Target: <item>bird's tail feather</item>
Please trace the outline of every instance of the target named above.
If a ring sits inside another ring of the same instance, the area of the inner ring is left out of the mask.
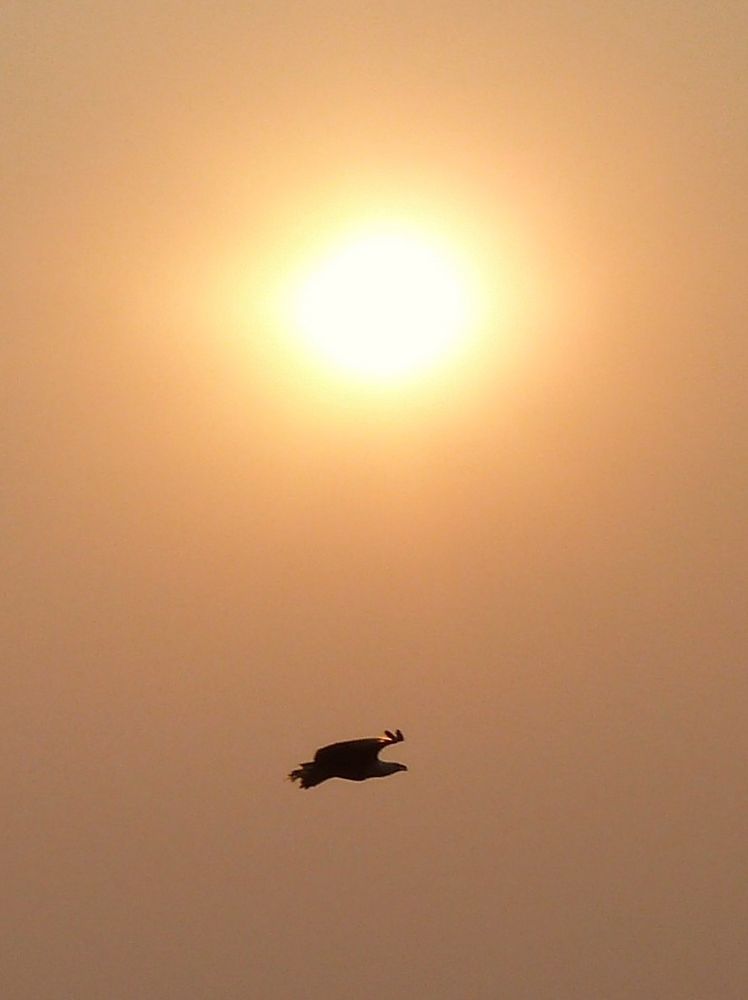
[[[313,762],[306,762],[301,764],[299,768],[293,770],[288,776],[291,781],[298,781],[301,788],[307,788],[314,787],[326,778],[321,775]]]

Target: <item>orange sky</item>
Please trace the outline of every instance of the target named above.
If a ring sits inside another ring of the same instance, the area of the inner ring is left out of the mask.
[[[110,3],[10,4],[2,15],[2,245],[5,574],[2,753],[4,890],[3,997],[7,1000],[353,1000],[640,1000],[742,1000],[748,994],[745,787],[746,400],[747,10],[739,2],[498,5],[487,1]],[[443,219],[519,294],[511,364],[498,326],[469,373],[396,392],[361,394],[328,384],[281,355],[259,304],[263,290],[307,241],[366,207]],[[360,785],[334,781],[303,794],[282,779],[319,744],[402,727],[408,773]]]

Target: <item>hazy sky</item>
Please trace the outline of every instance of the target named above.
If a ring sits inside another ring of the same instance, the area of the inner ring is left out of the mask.
[[[3,1000],[641,1000],[743,1000],[748,994],[746,499],[748,7],[736,2],[519,3],[389,0],[23,3],[3,5],[1,59],[4,612],[2,986]],[[483,248],[481,266],[523,289],[515,329],[497,329],[471,374],[381,394],[341,390],[281,354],[261,313],[262,286],[321,231],[370,208],[438,217]],[[283,777],[321,743],[382,732],[400,726],[408,773],[358,785],[337,781],[303,793]],[[502,346],[510,334],[522,346],[510,363]]]

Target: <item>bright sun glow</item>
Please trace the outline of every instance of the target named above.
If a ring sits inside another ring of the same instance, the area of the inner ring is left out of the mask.
[[[294,323],[313,353],[352,375],[371,381],[393,381],[430,369],[453,354],[465,336],[470,320],[470,297],[466,278],[457,260],[435,242],[405,230],[381,230],[358,235],[341,244],[304,276],[296,294]]]

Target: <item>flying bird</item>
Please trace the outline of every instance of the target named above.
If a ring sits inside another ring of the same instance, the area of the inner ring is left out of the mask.
[[[354,781],[362,781],[369,778],[386,776],[399,771],[408,771],[407,766],[401,763],[381,761],[378,756],[379,752],[386,747],[404,740],[403,733],[399,729],[394,731],[386,730],[382,737],[359,739],[335,743],[316,750],[313,761],[303,763],[288,776],[291,781],[298,781],[301,788],[311,788],[326,780],[336,777]]]

